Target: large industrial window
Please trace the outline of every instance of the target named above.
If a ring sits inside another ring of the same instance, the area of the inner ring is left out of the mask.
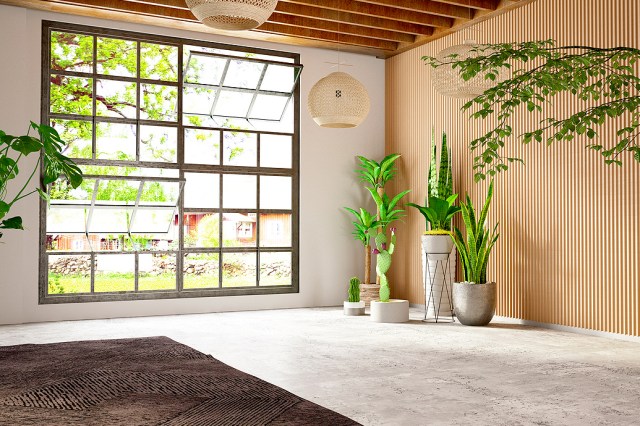
[[[63,178],[49,187],[50,201],[41,203],[41,258],[40,303],[48,303],[232,295],[287,293],[298,291],[299,96],[297,86],[302,67],[297,54],[269,51],[50,22],[43,22],[43,96],[42,121],[55,127],[68,144],[64,153],[76,160],[86,176],[80,187],[72,189]]]

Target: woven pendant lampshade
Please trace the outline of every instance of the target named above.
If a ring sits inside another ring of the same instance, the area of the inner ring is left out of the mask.
[[[277,4],[277,0],[186,0],[187,5],[198,20],[204,24],[210,27],[223,30],[247,30],[255,28],[259,26],[265,22],[273,12]]]
[[[311,88],[308,98],[308,110],[315,122],[321,127],[338,128],[350,128],[355,127],[362,123],[370,111],[370,101],[366,88],[357,80],[347,73],[341,72],[333,72],[320,80]]]
[[[485,79],[485,73],[479,73],[474,77],[466,81],[459,75],[459,68],[454,69],[451,64],[445,64],[432,69],[432,82],[434,87],[437,92],[445,96],[456,98],[471,99],[480,95],[497,84],[507,79],[509,75],[508,68],[501,69],[495,80]],[[442,62],[449,62],[453,60],[461,60],[476,56],[485,56],[492,53],[481,45],[477,44],[473,41],[467,40],[463,44],[453,46],[440,51],[435,58]]]

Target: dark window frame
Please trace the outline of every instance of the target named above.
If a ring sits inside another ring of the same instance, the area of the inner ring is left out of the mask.
[[[299,79],[293,92],[294,108],[293,133],[247,130],[248,133],[256,133],[258,140],[258,167],[192,165],[184,166],[184,129],[199,128],[183,123],[182,103],[184,63],[183,46],[187,45],[283,57],[293,59],[292,64],[300,65],[300,54],[196,40],[147,34],[51,21],[42,21],[42,38],[41,123],[49,123],[52,118],[65,119],[64,114],[50,114],[50,96],[51,32],[62,31],[99,37],[109,37],[169,45],[178,47],[178,79],[173,83],[178,89],[178,118],[175,123],[136,119],[112,119],[100,116],[98,121],[134,122],[138,125],[149,124],[175,126],[178,130],[177,160],[175,164],[163,164],[162,168],[179,170],[179,176],[183,181],[185,172],[204,172],[226,174],[250,174],[258,176],[290,176],[292,180],[292,192],[291,209],[286,211],[291,213],[291,248],[272,248],[260,247],[259,239],[260,233],[258,220],[256,247],[221,247],[210,249],[184,247],[184,191],[180,194],[178,206],[179,246],[177,250],[163,250],[162,253],[176,253],[176,288],[171,290],[158,290],[138,292],[138,276],[137,272],[138,254],[147,252],[143,250],[126,252],[135,255],[136,270],[135,277],[135,292],[59,294],[48,295],[48,263],[46,222],[47,201],[40,200],[39,304],[95,302],[229,296],[299,293],[299,272],[300,142],[300,88]],[[204,253],[221,254],[226,253],[256,252],[256,287],[224,288],[220,279],[218,288],[196,289],[183,289],[182,268],[184,256],[189,253]],[[287,135],[292,137],[292,169],[262,168],[259,163],[260,155],[259,150],[261,134]],[[291,285],[281,286],[259,287],[260,265],[259,252],[291,252]],[[144,162],[102,160],[111,166],[125,166],[146,167]],[[270,213],[269,209],[260,209],[260,178],[257,177],[256,209],[235,209],[236,210]],[[134,78],[120,77],[108,77],[114,80],[159,84],[158,80],[148,81],[138,77]],[[185,209],[189,212],[201,210],[221,215],[234,209],[223,209],[221,202],[218,208],[206,209]],[[101,165],[101,160],[79,160],[78,164]],[[96,124],[95,101],[93,115],[84,117],[86,121]],[[81,255],[85,252],[57,252],[50,255]],[[223,132],[231,129],[219,127],[205,127],[209,130]],[[94,85],[99,76],[94,66]],[[222,200],[222,179],[220,179],[220,203]],[[95,144],[95,126],[91,142]],[[73,71],[64,73],[72,76]],[[69,117],[78,120],[77,116]],[[280,214],[285,210],[277,210]]]

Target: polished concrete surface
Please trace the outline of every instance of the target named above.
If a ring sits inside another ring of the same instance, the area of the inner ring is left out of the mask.
[[[513,425],[602,424],[625,425],[640,424],[640,343],[535,328],[498,322],[482,328],[468,327],[457,324],[429,324],[419,321],[420,311],[412,310],[412,321],[404,324],[373,324],[368,317],[345,317],[338,308],[243,312],[32,324],[0,327],[0,345],[165,335],[209,354],[232,366],[280,386],[292,392],[350,417],[366,425]]]

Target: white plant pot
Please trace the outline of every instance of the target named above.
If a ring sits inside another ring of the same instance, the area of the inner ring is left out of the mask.
[[[365,301],[353,302],[344,301],[343,307],[344,309],[344,315],[349,316],[360,316],[365,314]]]
[[[422,245],[424,252],[429,254],[429,259],[440,260],[446,260],[454,247],[454,243],[450,235],[424,234],[422,237]]]
[[[384,323],[398,323],[407,322],[409,319],[409,300],[390,299],[389,302],[373,301],[371,303],[371,320],[375,322]]]
[[[422,260],[423,282],[425,294],[425,300],[428,304],[427,309],[427,317],[452,316],[453,312],[449,301],[452,300],[452,284],[455,280],[456,266],[456,251],[453,242],[449,236],[444,235],[451,242],[451,246],[448,262],[448,271],[446,270],[447,266],[447,256],[435,256],[429,253],[428,260],[428,265],[426,253],[427,245],[425,242],[426,237],[433,237],[433,235],[422,235]],[[433,294],[430,281],[433,278]],[[447,248],[443,247],[441,250]]]

